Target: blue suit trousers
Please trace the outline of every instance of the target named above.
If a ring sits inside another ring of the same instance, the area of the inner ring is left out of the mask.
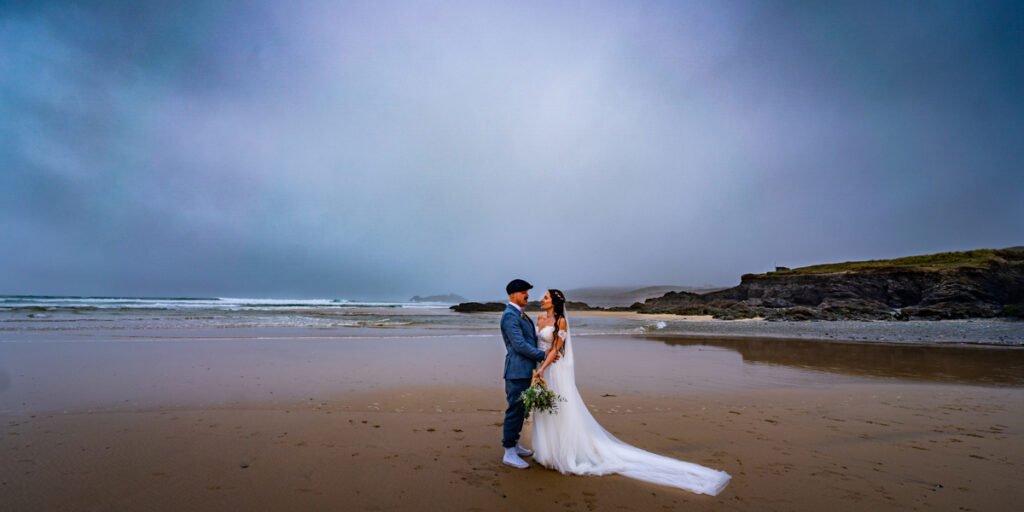
[[[506,448],[515,447],[519,440],[525,416],[525,409],[523,403],[520,399],[522,392],[529,388],[532,378],[526,378],[524,379],[505,379],[505,385],[506,397],[508,405],[505,415],[503,426],[503,433],[502,446]]]

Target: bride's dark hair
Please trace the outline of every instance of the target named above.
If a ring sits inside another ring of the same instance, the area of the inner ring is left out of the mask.
[[[559,331],[559,323],[560,319],[565,318],[565,297],[563,292],[557,289],[549,289],[548,291],[551,297],[554,315],[554,327],[553,340],[557,338]],[[559,353],[564,354],[564,342],[559,349]]]

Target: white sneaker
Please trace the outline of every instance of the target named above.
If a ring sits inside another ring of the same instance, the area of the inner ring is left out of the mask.
[[[514,448],[506,448],[504,456],[502,462],[506,465],[519,469],[525,469],[529,467],[528,463],[521,459]]]
[[[528,457],[533,455],[533,451],[524,447],[517,443],[515,450],[516,454],[522,457]]]

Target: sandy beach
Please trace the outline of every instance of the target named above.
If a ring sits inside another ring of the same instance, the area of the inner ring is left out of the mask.
[[[258,337],[213,331],[151,335],[142,340],[111,332],[91,332],[87,338],[0,342],[0,359],[7,382],[0,389],[2,435],[0,478],[5,510],[672,510],[1012,510],[1023,495],[1016,478],[1024,455],[1024,358],[1018,349],[951,347],[911,347],[769,339],[705,340],[666,336],[581,336],[576,340],[579,387],[599,422],[621,439],[654,452],[728,471],[734,480],[719,497],[702,496],[614,476],[568,477],[536,466],[522,472],[499,464],[503,401],[499,368],[504,349],[497,335],[415,331],[340,338],[285,330]]]

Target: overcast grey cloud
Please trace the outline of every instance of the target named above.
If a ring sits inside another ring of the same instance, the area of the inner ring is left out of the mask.
[[[740,274],[772,267],[1022,244],[1024,232],[1024,9],[1016,2],[7,2],[0,12],[0,293],[385,298],[451,291],[480,298],[496,297],[510,277],[524,277],[541,286],[736,283]]]

